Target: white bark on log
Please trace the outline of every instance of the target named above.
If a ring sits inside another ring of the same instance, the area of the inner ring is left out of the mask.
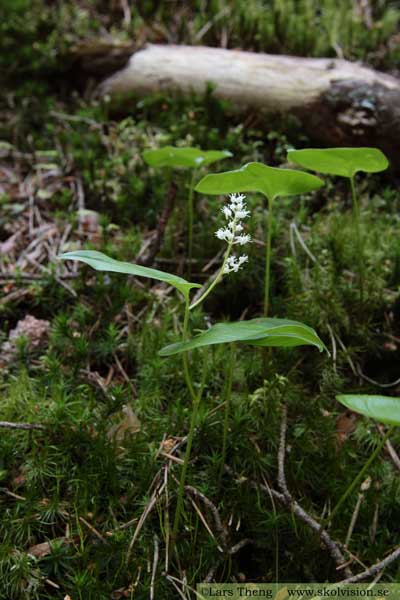
[[[127,67],[104,82],[103,90],[113,95],[133,91],[141,95],[148,94],[174,88],[184,92],[204,93],[207,82],[215,85],[215,95],[220,98],[230,100],[238,106],[254,106],[269,110],[292,110],[315,101],[337,81],[355,80],[371,85],[376,83],[384,85],[389,89],[399,89],[399,82],[392,77],[344,60],[313,59],[263,54],[197,46],[149,45],[145,48],[133,54]]]
[[[306,132],[310,137],[331,145],[376,145],[392,156],[399,155],[400,145],[400,82],[397,78],[345,60],[304,58],[256,53],[197,46],[149,45],[132,55],[126,67],[104,81],[100,88],[102,93],[115,97],[123,96],[129,93],[142,96],[159,92],[204,93],[208,85],[212,84],[216,98],[229,100],[235,108],[241,110],[251,108],[266,114],[277,113],[291,113],[299,117]]]

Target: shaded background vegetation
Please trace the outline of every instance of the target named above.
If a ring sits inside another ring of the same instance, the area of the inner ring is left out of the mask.
[[[277,165],[285,163],[287,148],[307,146],[307,140],[292,119],[264,124],[251,112],[240,120],[226,116],[226,106],[213,98],[212,90],[188,100],[159,96],[133,102],[119,115],[91,94],[101,74],[123,63],[130,49],[146,42],[195,43],[306,56],[343,56],[397,74],[399,66],[399,9],[395,2],[318,1],[310,0],[159,2],[58,2],[3,0],[0,10],[0,67],[2,72],[0,242],[18,233],[17,242],[1,255],[0,343],[27,313],[51,322],[46,344],[32,353],[26,340],[20,340],[1,377],[1,420],[45,423],[46,431],[3,431],[0,439],[1,517],[0,597],[5,599],[34,598],[148,598],[156,533],[163,548],[165,501],[149,517],[126,563],[135,526],[149,500],[149,485],[166,460],[159,452],[161,442],[186,434],[191,411],[178,359],[160,359],[156,351],[179,336],[179,302],[168,290],[82,269],[62,286],[55,254],[80,244],[99,249],[121,259],[132,260],[156,224],[169,186],[164,174],[147,169],[140,156],[146,148],[172,144],[228,149],[235,155],[220,167],[229,170],[252,159]],[[242,479],[275,481],[280,403],[287,402],[289,413],[287,476],[292,494],[317,517],[329,510],[338,500],[381,437],[373,424],[344,414],[333,398],[340,391],[380,392],[367,378],[386,384],[397,378],[399,359],[399,285],[400,281],[399,200],[396,183],[378,177],[360,178],[363,230],[366,239],[365,296],[360,304],[349,191],[343,181],[331,180],[314,195],[279,202],[274,238],[272,315],[298,319],[316,328],[332,352],[330,357],[309,349],[272,352],[267,381],[261,377],[261,358],[250,349],[238,348],[234,372],[234,391],[227,462]],[[255,543],[232,557],[222,556],[188,502],[180,568],[191,584],[203,579],[217,562],[216,581],[280,581],[335,581],[335,568],[314,534],[247,484],[227,475],[218,487],[222,423],[221,398],[226,370],[226,350],[217,347],[211,352],[205,397],[195,441],[189,480],[218,506],[224,524],[230,523],[231,545],[248,536]],[[399,542],[394,524],[399,521],[399,475],[384,453],[371,470],[371,483],[348,549],[368,566],[383,556]],[[261,313],[265,207],[258,195],[249,195],[254,240],[248,268],[226,281],[193,320],[193,328],[204,328],[210,320],[255,316]],[[193,276],[204,282],[212,271],[203,269],[221,248],[213,233],[219,225],[219,199],[197,197]],[[176,204],[156,266],[184,274],[185,236],[180,215],[187,191],[186,174],[177,172],[171,176],[179,188]],[[117,440],[110,437],[110,426],[120,422],[127,403],[140,419],[140,430]],[[351,497],[332,526],[332,536],[344,540],[357,498]],[[156,581],[156,598],[176,598],[176,592],[163,575],[160,563]],[[179,465],[171,464],[170,502],[173,507]],[[381,579],[400,583],[400,569],[394,564]],[[51,540],[53,549],[33,558],[31,549]],[[43,238],[43,225],[52,225],[53,234]],[[201,368],[196,361],[193,375],[199,379]]]

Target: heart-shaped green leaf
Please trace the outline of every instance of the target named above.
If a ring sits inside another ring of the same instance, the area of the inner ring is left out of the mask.
[[[370,417],[381,423],[400,426],[400,398],[375,395],[353,394],[346,394],[342,395],[337,395],[336,399],[352,411],[360,413],[365,416]]]
[[[351,178],[359,171],[370,173],[379,172],[385,170],[389,164],[384,154],[379,149],[366,147],[364,148],[338,148],[316,149],[292,150],[288,151],[288,160],[303,167],[321,173],[346,177]]]
[[[196,186],[195,190],[202,193],[216,195],[243,192],[259,192],[263,194],[270,200],[272,200],[279,196],[287,196],[301,194],[317,189],[323,185],[323,181],[316,177],[300,171],[270,167],[261,163],[255,162],[250,162],[237,170],[214,174],[205,175]]]
[[[189,147],[180,147],[166,146],[161,148],[152,150],[148,150],[143,153],[143,158],[148,165],[152,167],[188,168],[196,168],[208,165],[233,155],[227,150],[219,151],[215,150],[205,151],[197,148]]]
[[[87,264],[96,270],[120,273],[153,279],[165,282],[176,288],[187,298],[191,288],[201,288],[200,284],[191,283],[180,277],[175,275],[158,270],[126,262],[116,260],[98,251],[81,250],[77,251],[63,253],[58,258],[65,260],[75,260],[83,262]]]
[[[217,323],[207,330],[189,340],[175,343],[167,346],[160,350],[159,355],[168,356],[206,346],[225,343],[240,342],[257,346],[292,347],[302,345],[311,345],[316,347],[321,351],[326,347],[313,329],[299,322],[284,319],[270,318],[258,318],[250,320],[228,323]]]

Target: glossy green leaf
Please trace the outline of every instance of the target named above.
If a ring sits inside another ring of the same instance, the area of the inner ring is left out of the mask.
[[[81,250],[79,251],[67,252],[57,257],[64,260],[75,260],[83,262],[95,269],[101,271],[113,272],[149,278],[165,282],[178,289],[186,298],[191,288],[199,288],[201,285],[189,282],[178,276],[158,270],[131,263],[116,260],[98,251]]]
[[[288,151],[288,159],[292,162],[302,167],[321,173],[346,177],[351,178],[359,171],[370,173],[382,171],[388,167],[389,163],[385,156],[379,149],[365,147],[367,148],[338,148],[316,149],[292,150]]]
[[[292,347],[302,345],[311,345],[316,347],[321,351],[326,347],[313,329],[299,322],[284,319],[268,318],[257,318],[251,320],[228,323],[219,323],[189,340],[175,343],[167,346],[160,350],[159,355],[168,356],[206,346],[234,342],[239,342],[257,346]]]
[[[216,195],[243,192],[259,192],[264,194],[270,201],[279,196],[287,196],[301,194],[317,189],[323,185],[323,181],[316,177],[306,173],[294,170],[270,167],[261,163],[255,162],[250,162],[237,170],[214,174],[207,175],[196,185],[195,190],[202,193]]]
[[[348,408],[353,411],[374,419],[379,422],[394,425],[400,425],[400,398],[377,395],[351,394],[346,394],[342,395],[337,395],[336,399]]]
[[[148,150],[143,153],[143,158],[148,165],[152,167],[189,168],[196,168],[208,165],[233,155],[227,150],[219,151],[215,150],[205,151],[197,148],[189,147],[180,147],[166,146],[161,148],[152,150]]]

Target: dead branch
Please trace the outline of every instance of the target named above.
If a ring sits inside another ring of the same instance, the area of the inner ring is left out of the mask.
[[[0,427],[13,429],[28,430],[45,430],[46,428],[44,425],[35,423],[17,423],[5,421],[0,421]]]
[[[393,463],[399,471],[400,469],[400,459],[397,453],[389,439],[386,442],[385,446],[391,458]],[[385,433],[383,426],[379,423],[377,426],[380,433],[381,437],[384,437]]]
[[[213,517],[216,532],[219,538],[217,541],[213,532],[193,500],[194,507],[208,532],[215,541],[220,542],[220,546],[218,548],[222,554],[216,559],[214,564],[207,575],[204,580],[205,584],[211,582],[216,572],[226,555],[232,556],[238,552],[247,545],[251,544],[255,545],[256,541],[249,538],[245,538],[233,545],[230,545],[229,540],[229,533],[226,527],[224,526],[218,509],[212,501],[201,492],[192,486],[185,486],[185,491],[191,496],[200,500],[209,510]]]
[[[129,545],[126,558],[126,562],[128,563],[135,543],[144,524],[147,518],[152,511],[158,499],[161,495],[165,487],[165,482],[161,478],[161,471],[159,471],[156,476],[156,480],[153,484],[154,488],[149,501],[146,506],[143,512],[135,529],[135,531]]]
[[[282,405],[282,413],[280,433],[280,440],[278,452],[278,485],[282,493],[288,501],[291,501],[292,499],[287,486],[285,471],[286,442],[287,422],[287,409],[286,405]]]
[[[25,280],[30,281],[44,281],[55,275],[49,273],[46,277],[46,275],[23,273],[17,273],[19,274],[4,272],[0,272],[0,280],[11,281]],[[63,280],[76,279],[78,276],[78,274],[66,273],[61,275],[57,275],[58,278]]]
[[[198,490],[190,485],[185,486],[185,491],[190,495],[201,500],[205,506],[209,509],[213,517],[216,531],[221,541],[221,545],[224,551],[228,551],[228,534],[226,528],[223,526],[222,521],[217,508],[213,502]]]
[[[400,558],[400,547],[395,550],[384,559],[362,572],[354,576],[349,577],[346,579],[341,581],[342,584],[353,583],[357,583],[365,580],[376,575],[382,571],[392,563]]]
[[[153,539],[154,541],[154,550],[153,563],[151,580],[150,585],[150,600],[154,600],[155,579],[156,575],[159,558],[159,541],[157,535],[155,534]]]

